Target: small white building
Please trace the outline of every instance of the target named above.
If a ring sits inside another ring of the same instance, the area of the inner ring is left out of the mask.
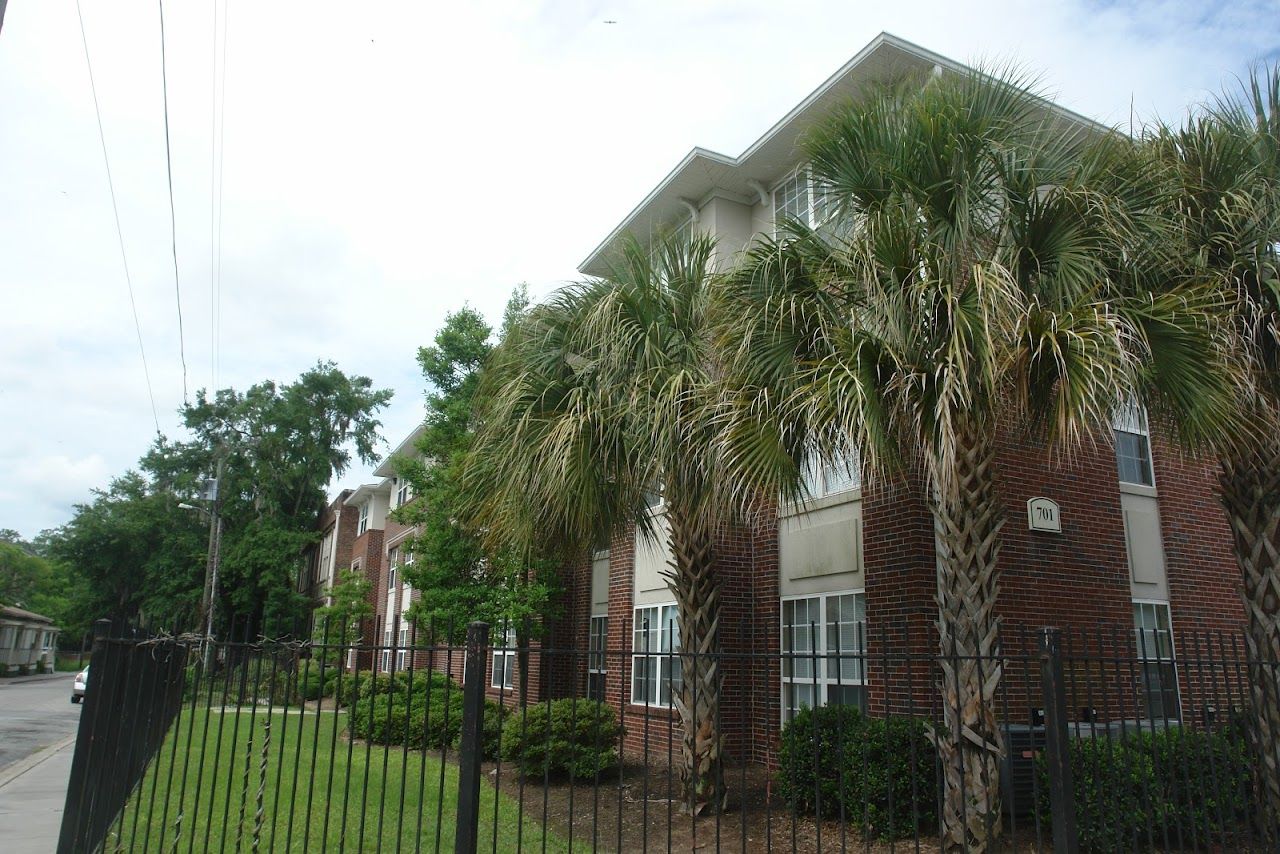
[[[32,673],[41,668],[49,672],[53,671],[57,636],[59,632],[50,618],[12,606],[0,606],[0,675]]]

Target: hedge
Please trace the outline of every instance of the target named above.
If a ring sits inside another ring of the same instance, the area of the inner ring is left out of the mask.
[[[616,766],[618,761],[618,743],[622,730],[611,707],[594,700],[565,698],[544,703],[538,703],[510,713],[501,728],[501,757],[512,763],[524,774],[559,777],[567,775],[582,779],[589,779]]]
[[[903,717],[871,718],[850,706],[828,706],[802,710],[782,729],[778,778],[779,793],[797,812],[829,819],[842,817],[849,825],[862,827],[867,834],[887,839],[907,838],[936,826],[936,753],[923,720]]]
[[[1246,830],[1251,796],[1251,767],[1246,738],[1238,729],[1211,733],[1173,727],[1156,731],[1129,732],[1118,738],[1074,739],[1070,747],[1080,851],[1097,853],[1147,850],[1164,845],[1166,840],[1175,845],[1212,846]],[[1038,761],[1041,782],[1038,808],[1047,827],[1050,817],[1047,770],[1043,756]]]

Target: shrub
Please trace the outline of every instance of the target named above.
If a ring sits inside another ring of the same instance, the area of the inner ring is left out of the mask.
[[[462,694],[456,688],[446,691],[438,688],[433,690],[372,693],[359,699],[350,710],[349,726],[353,736],[367,739],[375,743],[409,747],[419,749],[437,749],[453,744],[461,731],[462,707]]]
[[[374,675],[365,672],[360,683],[359,692],[359,699],[386,693],[404,694],[411,691],[415,693],[424,693],[430,690],[443,690],[447,688],[452,692],[460,693],[462,689],[445,674],[431,670],[421,670],[409,674],[406,670],[393,674],[381,673]]]
[[[482,719],[481,738],[481,747],[482,757],[487,760],[497,759],[502,739],[502,729],[506,720],[511,715],[511,710],[492,700],[486,698],[484,702],[484,711]],[[455,748],[459,747],[461,742],[461,730],[452,744]]]
[[[826,818],[841,818],[852,825],[860,825],[867,833],[889,839],[905,838],[936,824],[936,755],[924,720],[902,717],[872,718],[849,706],[828,706],[802,710],[782,729],[778,781],[780,795],[799,812]]]
[[[611,707],[596,701],[567,698],[530,706],[524,710],[508,715],[501,729],[501,756],[526,774],[570,775],[579,778],[590,778],[617,765],[618,759],[617,744],[622,731]]]
[[[322,669],[320,662],[315,660],[308,660],[300,664],[297,679],[297,689],[302,698],[308,700],[315,700],[325,696],[330,696],[335,692],[340,672],[337,667],[326,663]]]
[[[1211,733],[1174,727],[1156,732],[1132,732],[1116,738],[1076,739],[1071,742],[1071,761],[1080,850],[1086,852],[1126,852],[1149,849],[1151,841],[1180,840],[1194,846],[1209,846],[1246,828],[1251,775],[1246,739],[1236,730]],[[1046,825],[1050,820],[1047,767],[1043,757],[1037,759],[1040,779],[1038,808]]]

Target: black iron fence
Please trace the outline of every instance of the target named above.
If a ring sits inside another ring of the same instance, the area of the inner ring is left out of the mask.
[[[1171,637],[1132,631],[1007,631],[996,656],[930,653],[928,635],[851,625],[792,627],[780,651],[754,652],[725,636],[719,653],[685,653],[675,631],[583,632],[584,644],[557,645],[530,626],[495,633],[479,622],[462,631],[398,625],[376,645],[357,627],[321,626],[316,639],[304,642],[246,638],[213,642],[197,636],[115,637],[98,627],[59,851],[769,851],[926,851],[976,849],[1019,851],[1274,851],[1277,830],[1263,800],[1265,766],[1252,729],[1251,681],[1266,680],[1276,696],[1277,668],[1247,660],[1240,637],[1212,633]],[[995,793],[961,797],[960,837],[947,805],[949,778]],[[989,690],[975,699],[956,694],[945,675],[969,669]],[[977,739],[963,721],[992,720],[995,731]],[[697,694],[707,684],[718,686],[714,699]]]

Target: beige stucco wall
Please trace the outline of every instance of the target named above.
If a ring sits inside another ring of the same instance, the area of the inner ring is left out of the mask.
[[[1121,500],[1130,575],[1131,596],[1136,599],[1169,601],[1169,594],[1160,524],[1158,501],[1154,494],[1146,490],[1122,487]]]
[[[603,616],[608,614],[609,567],[610,563],[608,549],[595,553],[592,563],[591,588],[591,616]]]
[[[863,556],[862,508],[860,499],[824,504],[815,501],[816,506],[806,512],[797,512],[786,515],[779,520],[779,535],[780,591],[782,596],[801,595],[863,588],[865,583]]]
[[[655,518],[655,537],[646,537],[638,529],[635,534],[634,605],[645,605],[673,602],[673,597],[662,574],[668,570],[670,529],[665,513],[659,512]]]

